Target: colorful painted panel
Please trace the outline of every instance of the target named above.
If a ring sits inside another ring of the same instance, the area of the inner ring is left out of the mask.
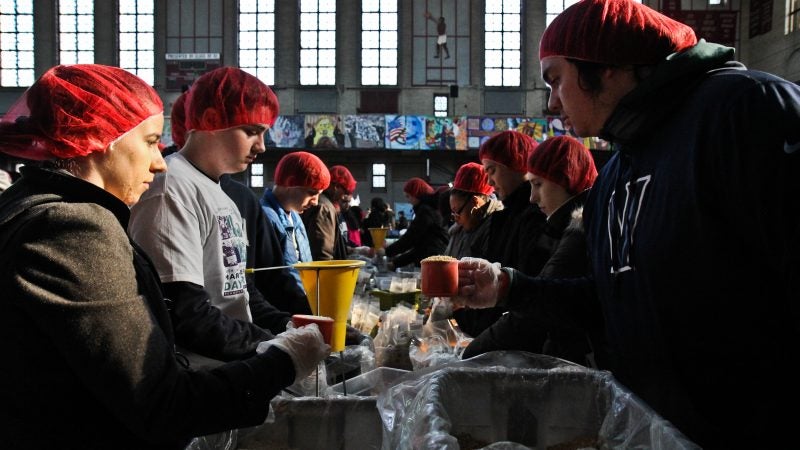
[[[341,116],[337,115],[306,115],[305,118],[306,131],[305,136],[305,147],[309,148],[332,149],[343,148],[345,139],[342,123]]]
[[[431,150],[425,140],[426,120],[426,116],[398,115],[385,115],[386,125],[385,147],[388,149],[411,150]]]
[[[344,115],[345,129],[345,148],[367,148],[371,149],[384,147],[384,142],[386,131],[386,121],[385,116],[381,115]]]
[[[545,138],[547,127],[547,122],[543,119],[537,119],[521,117],[473,117],[467,118],[468,144],[468,148],[479,148],[481,144],[493,136],[507,130],[513,130],[518,131],[532,137],[540,143]]]
[[[426,142],[431,149],[442,150],[467,150],[466,116],[460,117],[449,117],[445,118],[439,117],[426,117]]]
[[[529,136],[538,142],[542,142],[547,136],[547,121],[543,119],[521,118],[509,118],[509,128]]]
[[[301,115],[283,115],[278,117],[274,125],[268,131],[265,136],[265,143],[268,148],[272,147],[285,148],[304,148],[304,136],[305,116]]]

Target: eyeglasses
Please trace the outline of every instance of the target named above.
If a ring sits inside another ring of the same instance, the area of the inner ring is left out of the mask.
[[[465,208],[471,201],[472,200],[466,200],[462,205],[457,211],[451,211],[451,215],[453,219],[456,219],[461,216],[462,213]]]

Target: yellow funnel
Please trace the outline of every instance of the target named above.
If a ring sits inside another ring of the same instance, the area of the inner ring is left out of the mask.
[[[360,269],[366,262],[357,260],[332,260],[328,261],[317,261],[293,264],[293,267],[299,271],[313,314],[334,318],[333,336],[331,342],[332,351],[342,351],[345,347],[346,324]]]
[[[386,236],[390,228],[369,228],[370,233],[373,241],[373,248],[376,249],[383,248],[384,246]]]

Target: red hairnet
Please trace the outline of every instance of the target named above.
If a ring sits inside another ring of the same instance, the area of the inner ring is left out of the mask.
[[[592,155],[582,143],[574,138],[567,136],[558,136],[546,140],[542,143],[530,154],[527,165],[528,172],[544,178],[563,187],[568,193],[575,195],[591,187],[597,176],[597,172]]]
[[[171,129],[172,139],[174,143],[178,148],[182,148],[186,141],[185,136],[186,132],[185,117],[185,106],[187,94],[185,91],[176,99],[172,106],[171,113]]]
[[[240,69],[232,67],[222,67],[199,76],[188,92],[185,108],[186,115],[185,119],[186,131],[213,131],[245,125],[259,124],[272,126],[278,116],[279,106],[277,98],[270,88],[254,76]]]
[[[345,190],[347,194],[351,194],[355,191],[357,183],[349,170],[345,166],[338,165],[330,167],[331,185],[339,185]]]
[[[129,72],[120,68],[95,64],[57,65],[43,74],[8,111],[0,121],[0,138],[3,152],[11,155],[30,160],[67,159],[104,151],[112,143],[150,117],[163,113],[162,101],[154,89],[141,79]]]
[[[404,184],[403,191],[408,194],[414,197],[418,198],[434,194],[435,190],[426,182],[423,179],[416,177],[410,179]]]
[[[688,26],[672,19],[640,3],[630,0],[582,0],[566,9],[554,19],[544,32],[540,41],[539,56],[540,60],[550,56],[560,56],[594,62],[619,65],[626,64],[640,65],[657,63],[670,54],[681,51],[695,45],[697,41],[694,31]]]
[[[320,190],[328,189],[331,179],[331,175],[328,169],[319,157],[307,152],[299,151],[286,154],[278,163],[275,170],[275,184],[279,186],[290,187],[305,187]]]
[[[534,139],[524,134],[514,131],[504,131],[490,138],[481,145],[479,151],[479,160],[487,159],[504,165],[514,171],[522,173],[526,172],[526,162],[528,154],[538,145]]]
[[[474,162],[470,162],[461,166],[458,170],[455,177],[453,188],[463,191],[477,194],[488,195],[494,191],[493,187],[488,184],[488,177],[482,165]]]

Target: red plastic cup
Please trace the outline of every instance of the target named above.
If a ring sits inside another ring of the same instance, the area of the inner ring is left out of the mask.
[[[313,323],[317,324],[319,329],[322,334],[324,342],[330,346],[333,334],[334,319],[329,317],[313,315],[308,315],[296,314],[292,316],[292,321],[295,327],[301,327]]]
[[[422,293],[429,297],[452,297],[456,295],[458,291],[458,261],[454,259],[452,260],[421,260],[421,279]]]

